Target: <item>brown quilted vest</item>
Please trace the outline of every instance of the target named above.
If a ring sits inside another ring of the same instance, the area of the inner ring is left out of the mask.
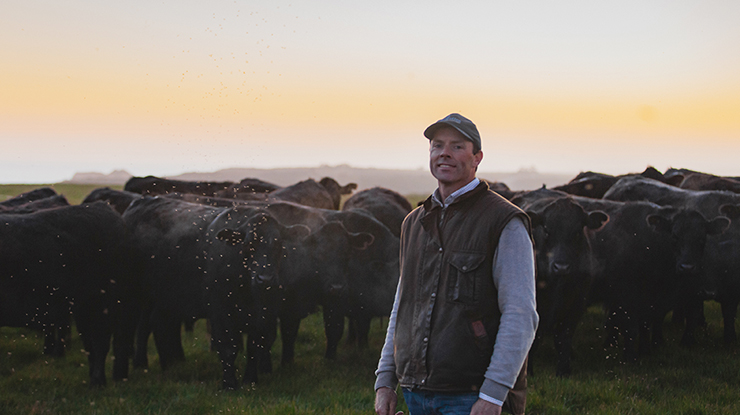
[[[464,392],[477,391],[483,382],[485,372],[490,362],[500,318],[496,289],[493,283],[492,270],[493,259],[503,227],[515,216],[521,216],[528,225],[530,220],[522,211],[502,197],[488,190],[488,185],[484,182],[448,206],[445,212],[429,198],[404,221],[401,240],[401,263],[400,298],[394,338],[396,373],[402,386],[444,392]]]

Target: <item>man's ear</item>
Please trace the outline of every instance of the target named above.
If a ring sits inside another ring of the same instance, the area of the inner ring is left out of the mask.
[[[478,153],[474,154],[474,166],[477,170],[478,165],[481,163],[483,156],[483,151],[479,149]]]

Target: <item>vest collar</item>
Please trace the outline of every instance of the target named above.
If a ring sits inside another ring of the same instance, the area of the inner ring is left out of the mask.
[[[448,207],[461,203],[485,192],[489,190],[489,187],[487,182],[480,180],[477,186],[471,190],[463,193],[453,200]],[[426,214],[428,214],[435,210],[443,208],[442,204],[439,203],[434,195],[431,195],[424,201],[423,206]]]
[[[440,194],[439,187],[432,193],[432,200],[436,203],[440,204],[444,208],[453,202],[462,195],[474,189],[481,181],[475,176],[469,183],[455,191],[451,194],[443,201]]]

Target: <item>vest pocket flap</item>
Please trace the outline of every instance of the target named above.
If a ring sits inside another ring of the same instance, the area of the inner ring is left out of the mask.
[[[476,269],[484,262],[486,257],[485,254],[479,253],[475,253],[457,252],[453,253],[450,259],[450,264],[455,268],[461,273],[466,273],[472,271]]]

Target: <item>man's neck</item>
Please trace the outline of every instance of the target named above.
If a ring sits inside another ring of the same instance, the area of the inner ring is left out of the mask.
[[[463,186],[446,187],[442,183],[438,183],[439,195],[441,199],[443,202],[453,193],[463,187]]]
[[[444,187],[443,183],[438,182],[438,187],[437,191],[438,193],[435,197],[439,196],[439,202],[444,206],[446,206],[448,198],[456,192],[460,191],[461,189],[466,188],[470,186],[472,182],[476,181],[476,186],[479,182],[475,176],[472,179],[463,185],[459,186],[450,186],[446,188]],[[468,191],[473,189],[467,189]]]

